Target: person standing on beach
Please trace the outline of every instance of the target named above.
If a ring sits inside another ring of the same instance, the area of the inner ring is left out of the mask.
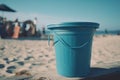
[[[16,19],[14,25],[13,35],[12,38],[17,39],[19,37],[20,27],[18,19]]]
[[[6,25],[7,19],[6,18],[2,18],[0,22],[0,30],[1,28],[0,33],[1,38],[6,38],[7,36]]]
[[[33,21],[33,22],[36,27],[37,23],[37,18],[35,17]]]
[[[37,32],[36,30],[37,28],[36,29],[37,25],[37,17],[35,17],[33,21],[34,26],[35,30],[35,36]]]

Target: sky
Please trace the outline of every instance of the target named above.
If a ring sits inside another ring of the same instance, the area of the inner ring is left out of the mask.
[[[18,21],[24,21],[29,19],[33,20],[36,16],[38,20],[38,27],[40,27],[44,25],[55,24],[55,23],[68,22],[96,22],[100,24],[100,26],[98,30],[106,30],[104,29],[111,30],[120,30],[120,0],[0,0],[0,4],[5,4],[12,8],[13,10],[14,8],[17,12],[14,13],[10,12],[1,12],[0,10],[0,15],[3,16],[7,17],[7,19],[14,20],[17,18],[20,20]]]

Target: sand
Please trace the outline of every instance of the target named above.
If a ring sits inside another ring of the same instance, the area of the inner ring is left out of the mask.
[[[20,39],[16,39],[18,40],[12,39],[0,39],[0,80],[40,80],[79,80],[77,79],[63,77],[58,74],[57,75],[56,69],[55,52],[52,40],[49,47],[48,45],[48,41],[46,40],[41,40],[37,38],[31,39],[33,38],[24,38]],[[91,72],[88,76],[89,77],[99,76],[113,72],[120,71],[120,36],[114,35],[108,35],[102,36],[104,35],[100,35],[98,36],[94,36],[92,50],[91,62],[91,66],[93,70]],[[98,70],[96,73],[95,68],[99,68],[96,70]],[[80,79],[83,80],[88,80],[87,78],[85,79]]]

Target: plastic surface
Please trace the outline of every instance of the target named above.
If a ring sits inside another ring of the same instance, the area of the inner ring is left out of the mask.
[[[62,28],[60,23],[60,25],[56,27],[56,25],[48,26],[48,29],[50,29],[54,35],[54,43],[56,55],[56,64],[57,70],[59,74],[67,77],[83,77],[87,75],[90,71],[91,52],[92,44],[92,40],[95,30],[99,25],[93,24],[92,22],[93,26],[94,26],[93,28],[92,25],[89,25],[92,27],[87,28],[84,28],[80,26],[83,25],[79,23],[79,27],[77,23],[77,28],[76,25],[71,23],[70,24],[69,23],[67,27],[67,25],[66,22],[64,27],[62,26]],[[71,24],[73,26],[71,27],[69,27],[69,26]],[[84,27],[85,27],[85,23],[84,22]],[[65,24],[62,23],[62,25],[63,25]],[[88,25],[87,23],[86,25]]]
[[[99,24],[94,22],[63,22],[65,23],[55,24],[48,25],[48,29],[52,29],[61,28],[67,28],[70,27],[68,28],[73,27],[86,28],[98,28]]]

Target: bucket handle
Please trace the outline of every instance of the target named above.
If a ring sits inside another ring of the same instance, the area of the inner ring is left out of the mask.
[[[58,42],[60,41],[64,46],[74,49],[79,48],[81,48],[87,45],[91,39],[90,39],[86,42],[79,46],[72,46],[65,42],[64,39],[59,36],[59,34],[58,34],[54,31],[52,29],[52,31],[56,36],[58,39],[59,40],[55,41],[53,45],[54,45]],[[50,34],[48,37],[48,45],[50,45]]]

